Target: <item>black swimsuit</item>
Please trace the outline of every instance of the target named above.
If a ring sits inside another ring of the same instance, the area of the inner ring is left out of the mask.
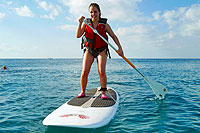
[[[87,49],[89,53],[92,54],[94,58],[98,58],[97,57],[100,53],[106,49],[106,56],[108,51],[107,48],[108,47],[96,48],[98,49],[93,49],[86,47],[84,51],[84,53]]]

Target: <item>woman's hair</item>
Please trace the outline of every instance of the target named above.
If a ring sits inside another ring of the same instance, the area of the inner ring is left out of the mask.
[[[99,12],[100,12],[99,17],[101,17],[101,13],[100,6],[96,3],[91,3],[89,6],[89,8],[92,6],[96,7]]]

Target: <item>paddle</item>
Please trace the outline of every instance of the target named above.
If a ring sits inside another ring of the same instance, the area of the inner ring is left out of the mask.
[[[136,68],[125,56],[121,56],[130,66],[136,70],[136,72],[138,72],[144,79],[149,85],[152,89],[157,98],[162,99],[164,99],[165,95],[167,91],[166,87],[163,85],[157,82],[150,79],[148,79],[137,69]],[[115,52],[119,54],[118,50],[113,46],[100,34],[99,34],[97,30],[92,27],[92,26],[87,23],[86,19],[82,20],[92,29],[94,33],[95,33],[105,41],[109,46],[115,50]]]

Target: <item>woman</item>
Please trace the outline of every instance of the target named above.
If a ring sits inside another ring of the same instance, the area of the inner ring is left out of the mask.
[[[100,82],[102,94],[101,98],[103,99],[107,99],[108,98],[106,94],[107,86],[106,68],[107,56],[108,46],[99,36],[94,33],[93,32],[91,28],[82,21],[86,18],[82,15],[79,19],[79,23],[76,34],[76,37],[79,38],[85,33],[84,38],[83,36],[85,50],[84,51],[83,61],[83,65],[81,77],[81,93],[76,97],[80,98],[85,97],[85,93],[88,79],[88,77],[92,63],[93,63],[95,58],[97,59],[99,78],[100,76]],[[102,18],[101,17],[101,11],[99,5],[96,3],[91,3],[89,7],[89,11],[91,18],[87,19],[88,23],[100,33],[103,37],[107,38],[106,32],[107,32],[114,41],[118,47],[118,54],[123,57],[123,51],[119,41],[117,37],[112,30],[110,26],[106,23],[108,19]]]

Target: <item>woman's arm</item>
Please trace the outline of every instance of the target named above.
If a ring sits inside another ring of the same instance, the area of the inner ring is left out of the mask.
[[[79,19],[79,22],[76,33],[76,37],[79,38],[83,35],[86,24],[82,22],[84,21],[83,20],[86,18],[83,16],[82,15]]]
[[[120,56],[124,56],[122,48],[118,38],[112,30],[110,26],[108,25],[110,24],[106,24],[105,31],[106,29],[106,31],[114,41],[118,47],[118,53]]]

